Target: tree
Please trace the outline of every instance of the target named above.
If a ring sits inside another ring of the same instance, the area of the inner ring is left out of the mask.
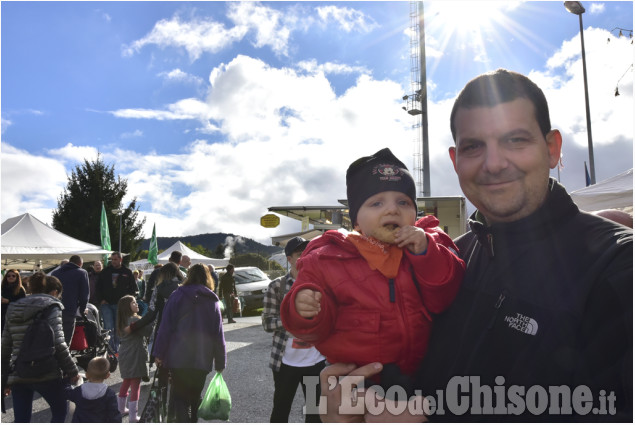
[[[213,255],[211,251],[201,245],[201,244],[194,246],[189,242],[185,242],[184,244],[189,248],[198,253],[204,256],[211,258],[213,258],[212,255]]]
[[[209,256],[212,258],[223,259],[224,257],[225,250],[226,246],[223,244],[218,244],[213,254],[214,255]]]
[[[75,167],[68,179],[68,183],[58,200],[58,208],[54,210],[52,223],[54,228],[70,236],[95,245],[101,245],[100,230],[101,203],[105,204],[113,250],[117,250],[119,246],[119,215],[111,213],[115,209],[122,209],[121,225],[122,229],[122,251],[130,254],[130,261],[135,260],[138,256],[137,250],[142,240],[140,234],[146,219],[138,220],[138,208],[135,197],[127,206],[123,208],[123,199],[127,192],[127,180],[115,175],[114,165],[105,164],[99,153],[97,159],[93,161],[84,160],[83,164]]]
[[[284,271],[284,268],[274,261],[270,261],[265,257],[260,254],[249,253],[247,254],[240,254],[230,257],[230,263],[237,267],[241,267],[252,266],[260,268],[262,270],[277,270]]]

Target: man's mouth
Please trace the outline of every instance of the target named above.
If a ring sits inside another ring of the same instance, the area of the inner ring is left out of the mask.
[[[392,231],[398,228],[400,226],[394,223],[389,223],[382,226]]]

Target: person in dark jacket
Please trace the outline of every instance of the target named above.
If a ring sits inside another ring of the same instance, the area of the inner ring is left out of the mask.
[[[101,261],[95,261],[92,266],[88,273],[89,275],[89,303],[97,307],[99,303],[97,299],[97,284],[99,277],[99,275],[103,269],[103,265]]]
[[[104,324],[104,328],[111,331],[110,345],[113,351],[118,352],[119,340],[116,330],[117,305],[119,300],[125,295],[131,295],[136,296],[138,289],[132,271],[123,265],[121,253],[117,252],[113,252],[110,257],[110,264],[99,274],[99,278],[97,286],[97,300],[99,304],[98,308]]]
[[[165,307],[153,349],[156,364],[170,370],[172,381],[177,422],[197,422],[198,418],[197,414],[207,374],[214,369],[218,372],[222,372],[226,365],[226,350],[219,299],[213,291],[213,281],[207,267],[202,264],[196,264],[189,269],[188,276],[181,286],[170,296]]]
[[[542,90],[525,76],[502,69],[479,76],[468,83],[455,102],[450,121],[455,146],[450,148],[450,156],[464,193],[478,210],[469,218],[470,231],[455,241],[467,266],[465,279],[452,306],[436,318],[428,351],[419,374],[418,384],[423,396],[432,396],[437,403],[428,413],[433,421],[487,422],[500,421],[633,422],[632,368],[633,364],[633,320],[632,229],[579,210],[564,187],[548,174],[560,162],[562,135],[551,127],[547,102]],[[360,367],[338,364],[322,374],[323,379],[344,375],[368,376],[381,371],[381,365],[371,364]],[[336,403],[344,395],[339,385],[325,391],[329,413],[322,418],[330,421],[359,419],[338,417]],[[405,422],[410,419],[424,420],[423,411],[418,418],[389,417],[386,410],[383,417],[372,419],[389,422]]]
[[[86,382],[79,386],[74,388],[67,386],[66,393],[68,400],[75,404],[75,409],[72,420],[73,423],[122,423],[122,416],[118,409],[117,402],[117,398],[114,392],[104,381],[110,377],[110,362],[104,357],[94,357],[88,364],[86,372]]]
[[[1,310],[1,329],[4,330],[6,314],[9,304],[18,300],[26,296],[26,292],[23,286],[20,274],[17,269],[11,269],[7,271],[2,279],[1,290],[2,305]]]
[[[50,422],[64,422],[67,414],[67,402],[65,398],[65,384],[63,377],[75,384],[79,379],[78,369],[73,360],[64,339],[64,334],[62,326],[62,313],[63,305],[59,299],[63,290],[61,282],[55,276],[47,276],[40,272],[31,276],[29,284],[31,292],[29,296],[10,304],[7,314],[7,323],[2,334],[1,351],[1,367],[3,378],[8,374],[7,383],[3,390],[4,395],[12,394],[15,422],[30,422],[31,418],[34,393],[38,392],[49,404],[52,416]],[[11,367],[15,362],[19,354],[25,335],[36,315],[46,309],[49,309],[42,317],[48,321],[54,334],[55,348],[54,356],[57,362],[57,368],[37,378],[23,378]]]
[[[69,258],[69,262],[52,272],[51,275],[57,277],[62,283],[64,293],[62,300],[64,307],[62,314],[63,326],[66,344],[70,346],[76,322],[76,317],[84,315],[89,297],[89,283],[88,272],[82,268],[83,262],[82,258],[78,255],[73,255]]]
[[[233,319],[233,301],[237,294],[235,283],[234,271],[234,267],[231,263],[226,266],[226,273],[220,277],[220,281],[218,294],[220,298],[224,300],[225,305],[225,309],[228,320],[228,324],[237,323]]]

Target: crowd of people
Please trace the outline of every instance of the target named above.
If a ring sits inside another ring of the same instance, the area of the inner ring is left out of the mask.
[[[299,384],[306,402],[305,422],[542,421],[632,421],[632,338],[633,332],[632,215],[619,211],[580,212],[563,186],[548,174],[561,161],[562,134],[552,127],[547,102],[542,90],[527,77],[502,68],[471,79],[455,100],[449,121],[455,145],[448,152],[463,192],[477,210],[468,219],[469,231],[453,241],[441,229],[435,216],[418,217],[414,179],[406,167],[388,148],[353,161],[346,172],[347,197],[353,232],[329,231],[310,242],[295,236],[284,246],[290,272],[270,283],[264,298],[262,327],[273,335],[269,365],[273,373],[271,422],[286,422]],[[149,364],[155,364],[160,388],[171,385],[167,421],[195,422],[207,374],[225,370],[227,359],[220,300],[225,301],[228,323],[235,323],[232,313],[237,290],[231,264],[220,279],[213,267],[191,263],[191,259],[174,250],[167,264],[157,266],[148,277],[123,265],[121,253],[113,252],[106,267],[96,261],[88,273],[76,254],[49,276],[36,272],[25,285],[17,269],[7,270],[2,280],[2,366],[4,394],[12,393],[15,422],[29,422],[35,391],[51,406],[52,422],[62,422],[67,414],[67,399],[76,403],[73,421],[100,422],[138,421],[140,382],[149,380]],[[101,357],[90,360],[83,385],[69,350],[77,318],[83,315],[88,303],[97,305],[123,378],[118,395],[103,382],[109,375],[108,359]],[[13,368],[29,328],[42,315],[53,333],[56,367],[38,378],[24,378]],[[552,397],[553,388],[574,393]],[[317,383],[318,392],[306,391],[310,382]],[[387,399],[393,407],[381,409]]]
[[[63,422],[68,412],[68,400],[76,404],[72,422],[121,422],[123,416],[128,415],[128,422],[139,422],[141,409],[139,405],[141,380],[149,381],[149,365],[156,365],[159,384],[166,395],[168,382],[171,386],[168,413],[171,421],[196,422],[201,390],[210,371],[222,372],[227,361],[221,313],[215,283],[218,278],[214,268],[199,264],[183,268],[180,251],[174,251],[168,264],[158,267],[148,291],[141,270],[131,271],[123,265],[121,253],[113,252],[105,269],[98,260],[89,272],[82,268],[84,260],[78,255],[73,255],[48,275],[38,272],[29,277],[29,285],[24,287],[18,271],[13,269],[6,271],[2,284],[2,361],[3,395],[12,395],[15,422],[30,422],[34,393],[39,393],[50,406],[53,422]],[[112,392],[104,382],[110,376],[111,364],[105,356],[98,356],[89,361],[85,371],[86,382],[80,384],[79,370],[71,355],[76,320],[86,316],[90,294],[99,307],[101,324],[109,336],[110,349],[115,355],[122,380],[118,393]],[[55,338],[51,353],[53,364],[46,374],[24,377],[15,365],[19,359],[22,343],[43,314]],[[156,339],[155,350],[151,346]]]

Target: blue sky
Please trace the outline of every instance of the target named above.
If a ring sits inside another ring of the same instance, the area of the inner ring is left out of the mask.
[[[258,221],[270,205],[334,205],[345,196],[345,171],[350,161],[388,146],[411,168],[414,149],[411,117],[402,110],[402,96],[410,92],[409,2],[1,2],[2,221],[28,211],[48,223],[71,170],[85,158],[93,160],[99,152],[128,183],[128,195],[138,199],[148,238],[155,222],[159,237],[218,232],[234,233],[268,243],[271,236],[300,230],[300,222],[284,218],[277,229],[263,229]],[[482,72],[502,67],[527,74],[542,87],[550,103],[553,127],[561,129],[564,139],[562,181],[570,191],[583,187],[587,142],[578,17],[565,11],[562,2],[433,1],[424,3],[432,196],[452,196],[462,194],[446,150],[452,145],[448,122],[453,99],[467,81]],[[614,27],[633,29],[633,2],[583,2],[587,12],[583,15],[597,181],[633,167],[633,45],[628,32],[620,39]],[[613,96],[617,84],[621,96]]]

